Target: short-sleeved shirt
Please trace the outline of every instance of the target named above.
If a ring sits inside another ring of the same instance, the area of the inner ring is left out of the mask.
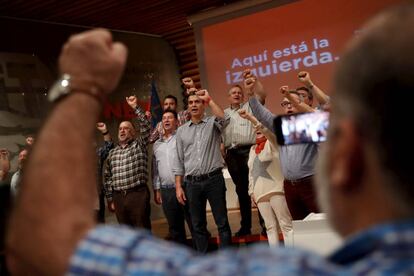
[[[252,145],[255,144],[256,138],[256,134],[251,122],[241,117],[238,113],[239,110],[246,110],[247,113],[252,113],[249,102],[245,102],[247,103],[241,104],[239,108],[234,108],[230,107],[224,110],[225,114],[227,114],[230,118],[229,123],[223,131],[223,139],[224,145],[226,149],[236,148],[242,146]]]

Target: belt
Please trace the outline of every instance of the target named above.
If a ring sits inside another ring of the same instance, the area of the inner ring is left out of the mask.
[[[293,185],[295,185],[303,183],[310,182],[312,180],[313,176],[314,175],[309,175],[311,176],[307,176],[296,180],[291,180],[285,179],[284,182],[285,183]]]
[[[230,148],[226,149],[229,151],[250,150],[250,149],[252,145],[250,144],[248,145],[243,145],[237,146]]]
[[[203,181],[214,176],[222,174],[222,168],[219,168],[209,173],[201,175],[187,175],[184,179],[192,182],[197,181]]]
[[[160,189],[175,189],[175,184],[168,184],[166,185],[160,185]]]
[[[144,188],[148,186],[145,185],[139,185],[129,188],[121,190],[114,190],[113,193],[120,193],[124,195],[124,196],[128,193],[130,192],[142,190]]]

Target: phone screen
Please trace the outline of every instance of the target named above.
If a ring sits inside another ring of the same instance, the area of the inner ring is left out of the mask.
[[[327,131],[329,123],[329,112],[317,111],[316,112],[285,115],[276,117],[274,121],[275,132],[279,145],[288,145],[306,143],[317,143],[327,141]]]

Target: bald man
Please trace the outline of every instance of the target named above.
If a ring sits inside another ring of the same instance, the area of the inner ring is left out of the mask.
[[[150,193],[147,185],[148,175],[147,164],[148,166],[148,155],[147,148],[149,141],[150,127],[150,123],[142,110],[137,104],[137,100],[136,96],[131,96],[126,98],[127,102],[136,113],[139,124],[140,135],[136,138],[136,130],[133,124],[129,121],[124,121],[120,123],[118,131],[118,146],[111,150],[108,157],[104,175],[104,184],[109,210],[115,213],[119,223],[129,225],[135,227],[142,227],[151,230],[150,215]]]

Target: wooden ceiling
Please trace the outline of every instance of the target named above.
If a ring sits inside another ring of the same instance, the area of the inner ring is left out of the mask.
[[[194,33],[187,21],[188,16],[196,13],[221,7],[240,0],[200,0],[196,1],[186,0],[92,0],[85,1],[72,0],[0,0],[0,16],[5,17],[34,20],[92,27],[101,27],[116,30],[138,32],[161,35],[175,48],[182,76],[192,76],[199,83],[199,71],[195,47]]]

